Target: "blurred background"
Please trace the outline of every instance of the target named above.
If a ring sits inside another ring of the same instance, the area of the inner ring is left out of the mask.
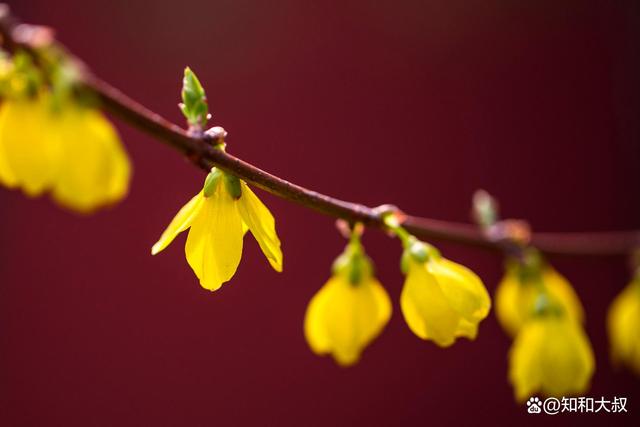
[[[472,192],[481,187],[499,198],[504,216],[528,219],[538,231],[617,230],[640,227],[640,3],[634,0],[613,2],[484,0],[480,1],[331,2],[267,1],[142,1],[19,0],[8,3],[23,21],[54,26],[60,39],[102,77],[166,118],[183,123],[177,106],[183,67],[190,64],[206,87],[214,122],[229,130],[228,151],[282,177],[327,194],[372,205],[394,203],[410,213],[441,219],[468,221]],[[259,192],[276,217],[285,256],[285,272],[273,273],[253,239],[246,239],[244,256],[234,280],[213,294],[201,289],[183,256],[184,235],[159,256],[150,257],[150,248],[178,209],[201,188],[204,176],[177,153],[121,122],[114,120],[136,165],[130,195],[121,205],[87,218],[60,210],[47,199],[27,200],[20,193],[0,190],[0,426],[410,425],[470,425],[485,420],[518,423],[635,423],[640,413],[640,380],[610,366],[605,325],[607,305],[629,280],[625,258],[555,258],[551,261],[573,283],[587,310],[587,330],[597,355],[597,369],[589,396],[628,397],[628,415],[532,416],[515,403],[506,377],[509,342],[491,313],[475,342],[462,341],[445,350],[416,338],[405,324],[397,304],[403,279],[398,266],[400,245],[373,229],[363,239],[394,302],[393,319],[355,367],[346,370],[312,354],[303,338],[302,323],[307,302],[328,277],[330,265],[346,243],[334,229],[334,220]],[[434,241],[446,256],[475,269],[492,293],[501,275],[502,260],[494,254]]]

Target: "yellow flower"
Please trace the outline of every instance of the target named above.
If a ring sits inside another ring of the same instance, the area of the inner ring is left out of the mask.
[[[113,127],[99,111],[80,106],[70,101],[65,102],[56,109],[52,109],[50,96],[44,94],[33,98],[6,99],[0,107],[0,182],[11,188],[21,187],[27,195],[34,197],[48,191],[59,204],[76,211],[86,213],[118,201],[126,195],[130,176],[130,166],[128,158]]]
[[[522,326],[515,339],[509,354],[509,378],[514,388],[515,396],[518,401],[523,401],[537,393],[557,397],[566,395],[581,394],[587,391],[595,366],[594,357],[589,340],[579,324],[562,312],[559,306],[556,310],[538,314],[534,316]]]
[[[336,261],[333,275],[311,300],[306,311],[304,326],[305,337],[312,351],[319,355],[331,354],[336,362],[343,366],[348,366],[356,363],[365,347],[377,337],[390,319],[392,309],[389,297],[385,290],[373,275],[370,262],[358,244],[350,243],[342,256]]]
[[[59,162],[58,170],[52,188],[52,196],[60,204],[79,212],[88,213],[99,207],[113,204],[126,197],[131,173],[131,166],[127,155],[114,128],[99,110],[68,106],[56,121],[56,128],[59,136],[63,154]]]
[[[32,197],[37,196],[51,188],[52,184],[59,169],[59,164],[62,154],[59,135],[49,110],[49,97],[41,96],[31,99],[5,99],[0,108],[0,159],[0,169],[2,169],[3,182],[11,187],[20,186],[26,194]]]
[[[523,266],[517,261],[508,262],[505,274],[496,291],[496,315],[500,324],[510,336],[514,336],[533,313],[535,301],[542,287],[556,303],[561,305],[569,317],[579,322],[584,322],[584,311],[577,295],[567,280],[549,265],[541,267],[541,271]]]
[[[405,320],[412,331],[420,338],[434,341],[438,346],[445,347],[452,345],[458,336],[475,339],[479,322],[487,316],[491,305],[489,294],[478,276],[465,267],[442,257],[436,249],[421,242],[414,242],[409,249],[405,250],[404,263],[407,270],[406,280],[401,295],[401,307]],[[427,256],[415,256],[416,252],[420,254],[430,252]]]
[[[282,272],[282,254],[273,216],[266,207],[243,181],[214,168],[207,178],[204,189],[189,201],[177,214],[152,249],[152,255],[157,254],[169,245],[178,234],[190,227],[185,249],[187,261],[205,289],[214,291],[220,288],[223,283],[229,281],[235,273],[241,257],[243,244],[243,237],[246,231],[250,230],[273,268],[278,272]]]
[[[611,347],[611,353],[612,359],[615,364],[624,364],[639,376],[640,374],[640,278],[636,278],[617,296],[611,305],[608,315],[607,323]]]

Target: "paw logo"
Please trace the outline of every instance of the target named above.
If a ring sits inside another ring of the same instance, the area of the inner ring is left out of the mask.
[[[526,402],[527,408],[527,412],[531,414],[536,414],[541,413],[541,409],[542,403],[538,397],[530,397],[528,401]]]

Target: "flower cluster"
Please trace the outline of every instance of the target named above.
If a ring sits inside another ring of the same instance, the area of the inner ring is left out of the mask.
[[[508,260],[505,274],[496,291],[496,314],[505,331],[515,339],[509,354],[509,378],[514,387],[516,400],[523,401],[537,393],[554,397],[583,393],[587,390],[595,368],[594,355],[588,338],[582,327],[584,312],[578,297],[567,280],[541,259],[540,255],[533,249],[525,249],[520,260],[512,259]]]
[[[478,276],[468,269],[443,257],[436,248],[411,236],[389,216],[389,229],[400,238],[404,247],[401,265],[406,278],[400,299],[402,314],[411,331],[421,339],[430,340],[442,347],[451,346],[459,336],[475,340],[479,322],[487,316],[491,305],[489,294]],[[391,316],[391,304],[384,288],[374,277],[372,262],[365,254],[361,244],[359,231],[354,231],[344,253],[337,258],[334,264],[332,277],[310,301],[305,318],[305,335],[312,350],[317,354],[332,354],[339,365],[350,365],[357,362],[362,351],[382,330]]]
[[[73,96],[73,68],[69,64],[58,63],[46,74],[35,68],[27,55],[15,55],[12,61],[4,60],[0,66],[0,90],[2,97],[0,108],[0,183],[9,188],[21,188],[29,197],[35,197],[47,192],[60,205],[78,212],[87,213],[119,201],[127,194],[131,170],[130,162],[114,128],[99,110],[91,106],[90,101]]]
[[[127,194],[131,170],[130,162],[114,128],[77,83],[78,70],[59,51],[44,51],[37,68],[27,54],[17,53],[10,59],[0,56],[0,183],[9,188],[18,188],[31,197],[47,193],[59,204],[82,214],[119,201]],[[579,298],[568,282],[532,248],[512,236],[508,239],[517,246],[517,255],[507,260],[505,274],[496,291],[496,316],[513,343],[509,355],[509,376],[518,402],[538,393],[554,397],[585,393],[595,370],[594,352],[583,328],[585,313]],[[251,232],[274,271],[282,272],[283,256],[273,215],[244,181],[228,171],[214,166],[206,177],[202,189],[182,207],[150,250],[154,256],[166,248],[181,232],[189,230],[185,248],[186,259],[204,289],[215,291],[234,276],[241,259],[245,233]],[[443,257],[438,249],[408,233],[396,211],[381,213],[385,228],[402,242],[401,269],[405,277],[399,303],[405,322],[415,335],[440,347],[451,347],[458,338],[476,339],[480,322],[489,315],[491,299],[480,277],[467,268]],[[376,277],[372,260],[367,256],[361,241],[363,226],[355,223],[349,230],[349,240],[342,254],[334,262],[331,277],[309,302],[304,319],[304,335],[313,353],[332,356],[339,365],[348,366],[358,363],[365,348],[381,334],[393,314],[390,296]],[[632,281],[611,304],[608,320],[612,360],[640,374],[640,268]],[[219,128],[203,131],[210,117],[206,95],[196,75],[188,67],[184,72],[181,109],[193,135],[215,135],[212,149],[225,150],[224,131]],[[497,225],[497,212],[490,196],[483,194],[476,203],[477,222],[486,231]]]

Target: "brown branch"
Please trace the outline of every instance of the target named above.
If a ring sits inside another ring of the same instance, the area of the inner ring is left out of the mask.
[[[87,70],[81,76],[81,83],[84,89],[96,95],[107,110],[125,121],[171,146],[190,158],[197,166],[207,172],[215,165],[270,193],[327,215],[344,219],[350,222],[361,222],[366,225],[386,229],[380,211],[360,204],[343,201],[305,188],[275,176],[225,152],[213,148],[211,138],[201,133],[191,133],[146,108],[109,84],[94,76]],[[625,255],[640,246],[640,230],[619,232],[577,233],[538,233],[531,236],[531,244],[547,254],[578,255]],[[490,240],[476,225],[449,222],[407,215],[403,223],[404,227],[419,238],[450,241],[484,248],[504,251],[510,242]],[[16,36],[17,20],[9,14],[8,8],[0,6],[0,33],[4,46],[8,49],[22,48],[37,56],[37,52],[30,41]]]

